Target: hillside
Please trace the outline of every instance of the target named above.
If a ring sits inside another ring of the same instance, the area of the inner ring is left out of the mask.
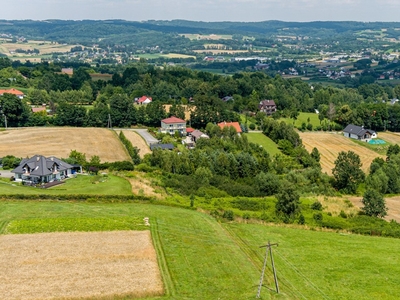
[[[322,171],[330,175],[332,174],[332,170],[334,167],[334,163],[340,151],[352,151],[359,155],[363,164],[362,169],[367,172],[371,163],[374,158],[379,157],[385,158],[384,156],[357,144],[340,134],[323,132],[299,132],[300,136],[307,151],[311,152],[315,146],[321,154],[321,162]]]
[[[53,232],[60,231],[59,222],[83,224],[88,232],[97,225],[96,219],[101,219],[104,224],[118,228],[125,222],[140,222],[145,217],[149,217],[151,233],[165,287],[165,296],[158,299],[255,299],[265,252],[265,248],[259,248],[269,241],[280,244],[273,251],[281,293],[276,296],[269,260],[260,299],[397,299],[400,283],[398,274],[400,270],[397,253],[398,239],[370,237],[332,232],[311,231],[298,228],[257,224],[220,223],[208,215],[190,210],[144,204],[122,203],[118,204],[49,202],[12,202],[2,201],[0,205],[0,232],[4,233],[13,228],[13,233],[31,228],[28,233],[35,233],[38,229],[37,224],[41,224]],[[118,256],[118,259],[133,260],[139,256]],[[44,274],[35,274],[39,278],[43,278]],[[71,276],[71,272],[66,272],[65,277]],[[46,259],[55,259],[53,254]],[[42,263],[39,257],[35,262]],[[5,259],[3,251],[0,258]]]

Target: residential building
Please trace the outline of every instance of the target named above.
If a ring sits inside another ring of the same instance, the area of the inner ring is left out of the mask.
[[[274,101],[275,100],[264,100],[259,103],[259,110],[269,116],[276,112],[276,105]]]
[[[235,128],[237,133],[239,134],[242,133],[242,130],[239,123],[237,122],[222,122],[217,124],[222,130],[224,127],[228,127],[231,126]]]
[[[152,102],[152,97],[150,97],[143,95],[145,96],[143,96],[139,98],[138,98],[136,102],[139,104],[148,104]]]
[[[7,93],[8,94],[12,94],[16,96],[20,99],[23,99],[25,95],[24,93],[16,89],[12,88],[10,89],[1,89],[0,92],[0,96],[1,96]]]
[[[349,123],[343,131],[344,136],[350,138],[368,142],[372,139],[377,138],[377,134],[374,130],[366,129],[362,126],[357,126]]]
[[[174,116],[171,117],[166,119],[161,120],[161,127],[160,132],[164,133],[168,133],[172,135],[176,133],[174,132],[179,132],[182,136],[187,134],[186,133],[186,121],[181,119]]]
[[[70,175],[74,173],[74,169],[78,166],[71,165],[55,157],[45,157],[41,155],[36,155],[28,159],[25,159],[21,161],[20,165],[10,172],[15,173],[15,181],[28,181],[34,183],[45,183],[53,181],[58,181],[65,178]]]

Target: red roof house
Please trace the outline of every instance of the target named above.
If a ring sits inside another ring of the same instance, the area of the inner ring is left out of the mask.
[[[138,105],[139,104],[147,104],[152,102],[152,97],[145,96],[143,96],[141,97],[137,100]]]
[[[2,96],[2,95],[7,93],[8,94],[12,94],[16,96],[21,99],[25,96],[24,93],[16,89],[12,88],[11,89],[5,90],[0,90],[0,96]]]
[[[186,121],[181,119],[174,116],[171,117],[166,119],[161,120],[161,127],[160,131],[163,133],[168,133],[173,134],[177,131],[182,135],[186,135]]]
[[[239,123],[237,122],[222,122],[217,124],[222,130],[225,127],[227,127],[231,126],[235,128],[237,132],[238,133],[242,133],[242,131]]]

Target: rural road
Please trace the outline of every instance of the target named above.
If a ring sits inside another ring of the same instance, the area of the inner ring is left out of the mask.
[[[14,173],[11,173],[11,170],[0,170],[1,175],[0,176],[0,177],[7,178],[11,178],[9,177],[14,176]]]
[[[147,129],[126,129],[128,130],[132,130],[136,132],[143,137],[148,145],[150,146],[150,144],[158,143],[158,140],[155,138],[149,133]]]

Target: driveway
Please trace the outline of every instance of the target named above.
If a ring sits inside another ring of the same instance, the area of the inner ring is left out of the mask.
[[[13,173],[11,173],[11,170],[0,170],[0,177],[7,178],[12,178],[10,177],[16,175]]]
[[[147,129],[131,129],[136,132],[143,137],[148,145],[150,146],[151,144],[158,143],[158,140],[155,138],[149,133]]]

